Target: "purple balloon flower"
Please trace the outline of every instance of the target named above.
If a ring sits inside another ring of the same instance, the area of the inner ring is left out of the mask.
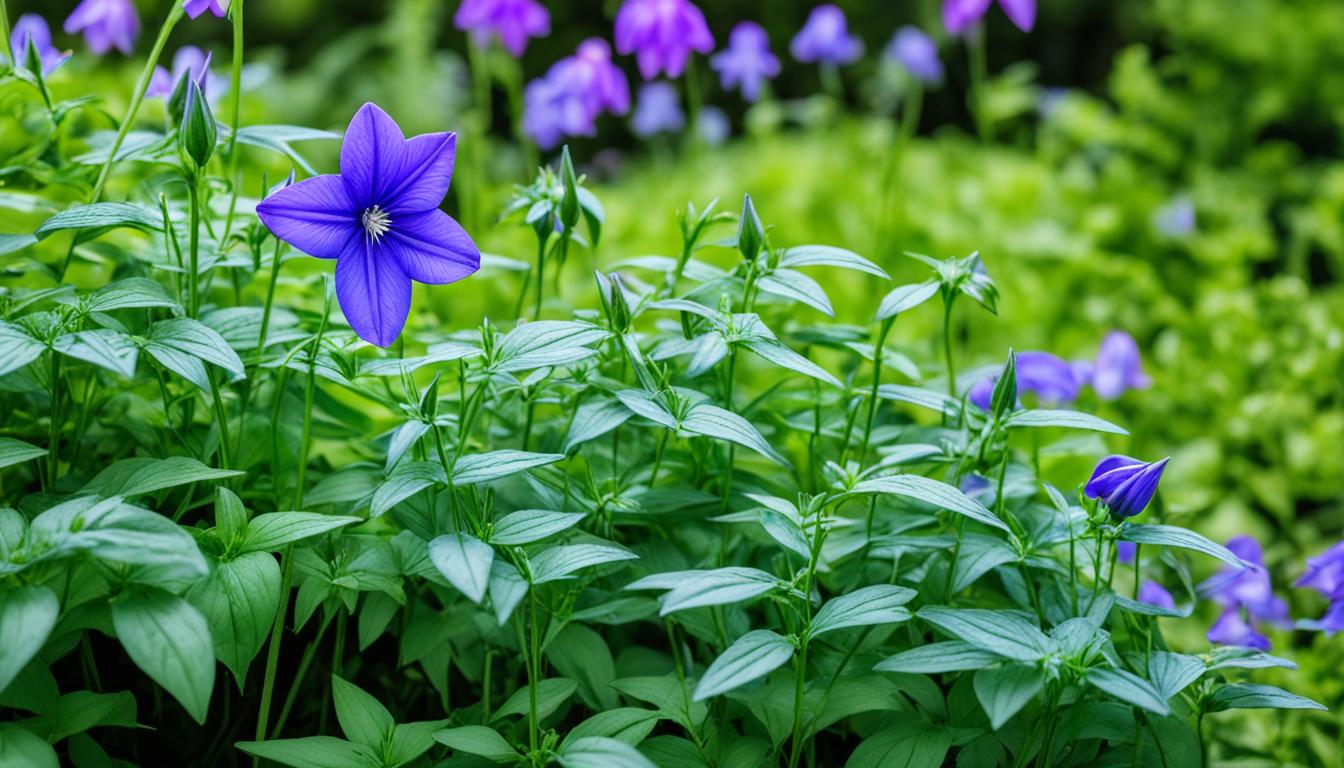
[[[1199,586],[1199,592],[1224,606],[1224,611],[1207,634],[1209,640],[1218,644],[1248,647],[1264,650],[1269,649],[1269,640],[1257,630],[1261,623],[1285,626],[1289,620],[1288,605],[1274,594],[1270,576],[1265,566],[1261,546],[1252,536],[1242,535],[1228,541],[1226,546],[1246,564],[1244,568],[1226,567]]]
[[[959,35],[978,22],[987,12],[993,0],[943,0],[943,18],[945,26],[950,34]],[[1024,32],[1029,32],[1035,23],[1037,0],[998,0],[999,5],[1012,23]]]
[[[1137,552],[1137,546],[1134,542],[1124,541],[1117,541],[1117,561],[1126,564],[1130,564],[1134,563]]]
[[[685,126],[685,116],[680,107],[676,89],[668,82],[655,82],[642,85],[639,91],[636,108],[631,120],[631,128],[638,136],[647,137],[660,133],[674,133],[679,131]]]
[[[83,0],[65,21],[64,30],[71,35],[82,31],[91,50],[98,55],[104,54],[114,47],[124,54],[130,54],[140,29],[140,23],[137,11],[131,0]]]
[[[428,284],[447,284],[464,278],[479,270],[480,252],[461,226],[438,208],[449,187],[455,159],[456,133],[433,133],[406,139],[396,122],[375,104],[365,104],[354,116],[342,142],[339,174],[317,176],[278,191],[257,206],[258,215],[271,232],[300,251],[319,258],[336,259],[336,294],[347,320],[361,339],[388,348],[404,328],[410,309],[412,280]]]
[[[1173,596],[1161,585],[1153,581],[1145,581],[1140,585],[1138,596],[1139,602],[1174,610],[1176,606]]]
[[[1100,346],[1095,363],[1091,366],[1089,379],[1093,388],[1103,400],[1114,400],[1130,389],[1147,389],[1151,384],[1151,379],[1144,373],[1139,348],[1133,337],[1123,331],[1115,330],[1106,335]]]
[[[728,47],[711,57],[711,65],[719,74],[722,87],[726,90],[739,89],[744,99],[751,102],[758,101],[764,83],[778,75],[781,70],[779,59],[771,52],[767,33],[758,23],[745,21],[736,25],[731,32]]]
[[[25,65],[28,46],[32,46],[41,62],[42,74],[48,75],[64,63],[70,57],[70,52],[61,52],[53,46],[50,28],[46,20],[37,14],[24,14],[17,19],[11,32],[11,49],[13,56],[12,61],[17,65]]]
[[[714,40],[703,14],[697,6],[688,0],[626,0],[617,15],[615,23],[615,40],[617,52],[623,55],[636,54],[639,72],[645,80],[650,80],[662,73],[671,78],[676,78],[683,72],[692,51],[706,54],[713,50]]]
[[[624,73],[612,63],[610,45],[598,38],[590,38],[579,45],[575,55],[555,63],[545,76],[529,83],[524,94],[524,129],[543,149],[551,149],[568,136],[590,136],[596,133],[595,119],[604,112],[620,115],[627,113],[630,107],[629,85]]]
[[[1016,375],[1019,395],[1025,391],[1033,392],[1043,403],[1054,405],[1071,403],[1077,398],[1079,387],[1073,368],[1069,363],[1050,353],[1039,351],[1027,351],[1016,354]],[[970,401],[985,411],[990,409],[993,389],[998,377],[992,376],[978,381],[969,392]]]
[[[169,99],[178,83],[184,75],[188,75],[198,84],[212,105],[229,91],[229,80],[210,71],[212,54],[194,46],[184,46],[175,53],[171,70],[161,66],[155,68],[147,95],[151,98]]]
[[[1090,498],[1100,499],[1112,514],[1122,518],[1133,517],[1142,512],[1152,499],[1169,458],[1151,463],[1147,463],[1121,455],[1112,455],[1104,458],[1097,464],[1090,479],[1085,487],[1085,494]]]
[[[800,62],[839,65],[849,64],[861,56],[864,48],[862,41],[849,33],[846,18],[842,10],[833,4],[824,4],[813,8],[805,24],[791,42],[790,51],[794,58]]]
[[[230,0],[184,0],[183,5],[185,12],[190,18],[195,19],[208,11],[216,17],[222,18],[226,16],[230,5]]]
[[[550,15],[546,8],[535,0],[465,0],[454,15],[454,24],[459,29],[471,31],[481,45],[486,45],[491,37],[497,37],[508,51],[516,58],[523,56],[530,38],[543,37],[550,33]]]
[[[1245,619],[1237,608],[1228,608],[1219,617],[1205,635],[1211,643],[1222,645],[1249,648],[1262,651],[1268,651],[1271,645],[1269,639],[1258,631],[1254,625]]]
[[[931,37],[916,27],[906,25],[897,30],[886,50],[886,56],[899,64],[917,80],[927,84],[936,84],[941,82],[944,76],[944,68],[938,56],[937,44]]]
[[[1306,572],[1294,583],[1296,587],[1314,589],[1332,602],[1324,616],[1316,623],[1319,628],[1331,633],[1344,630],[1344,542],[1339,542],[1320,555],[1308,560]]]

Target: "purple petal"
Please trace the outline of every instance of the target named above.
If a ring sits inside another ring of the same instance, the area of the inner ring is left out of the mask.
[[[340,158],[341,177],[347,187],[351,199],[361,210],[386,202],[379,189],[386,189],[389,181],[393,187],[401,181],[400,164],[404,151],[405,138],[400,128],[390,116],[375,104],[365,103],[352,119],[343,141]],[[389,171],[395,171],[397,176],[390,178]]]
[[[1134,542],[1124,541],[1117,541],[1117,560],[1122,563],[1131,564],[1135,561],[1135,557],[1137,552],[1137,546]]]
[[[1225,611],[1208,631],[1206,637],[1211,642],[1222,645],[1251,648],[1267,652],[1270,648],[1269,640],[1244,619],[1238,609],[1233,608]]]
[[[954,36],[961,34],[981,19],[989,8],[991,0],[943,0],[943,16],[944,24],[948,32]]]
[[[406,324],[411,302],[411,280],[403,272],[396,257],[385,249],[364,237],[353,239],[337,261],[336,272],[336,292],[341,309],[353,329],[364,340],[383,348],[390,347]]]
[[[436,210],[446,196],[453,174],[455,159],[456,133],[449,132],[420,135],[407,141],[397,151],[399,162],[388,160],[381,172],[380,186],[387,191],[379,193],[383,208],[394,215]]]
[[[1140,586],[1138,597],[1139,602],[1174,610],[1175,602],[1170,592],[1161,585],[1152,581],[1145,581]]]
[[[359,222],[359,213],[340,176],[324,174],[284,188],[259,203],[256,210],[262,221],[275,236],[308,255],[323,258],[336,258],[342,255],[352,240],[362,240],[363,234]]]
[[[983,410],[987,411],[991,408],[992,402],[992,395],[997,377],[991,377],[982,379],[972,386],[968,396],[971,402]]]
[[[471,239],[459,224],[445,213],[436,209],[424,213],[407,215],[393,220],[392,228],[381,244],[384,251],[396,257],[403,273],[415,281],[430,284],[447,284],[464,278],[479,270],[481,254]]]
[[[998,0],[1000,6],[1013,24],[1024,32],[1029,32],[1033,28],[1036,15],[1036,0]]]
[[[1090,479],[1085,487],[1085,494],[1091,498],[1103,498],[1109,496],[1115,489],[1132,475],[1144,462],[1127,456],[1119,455],[1112,455],[1104,458],[1097,464]]]

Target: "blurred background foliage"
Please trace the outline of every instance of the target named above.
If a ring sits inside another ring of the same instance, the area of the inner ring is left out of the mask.
[[[841,1],[855,32],[877,53],[900,24],[914,23],[938,35],[949,76],[926,100],[919,136],[904,154],[903,195],[884,191],[885,168],[897,129],[890,114],[902,95],[873,54],[844,72],[843,97],[817,96],[817,70],[787,60],[787,41],[805,18],[811,3],[707,0],[702,4],[720,45],[735,22],[752,17],[764,24],[785,67],[770,99],[749,109],[736,95],[719,92],[702,59],[699,74],[709,101],[729,114],[736,136],[720,148],[636,141],[619,119],[606,118],[597,137],[573,144],[609,211],[599,253],[573,257],[565,275],[570,295],[593,290],[585,267],[678,248],[675,213],[687,203],[752,194],[776,245],[834,242],[882,263],[899,283],[922,278],[924,267],[899,255],[905,249],[944,257],[980,251],[1003,292],[999,318],[964,311],[964,341],[979,363],[1000,362],[1008,346],[1088,359],[1107,330],[1122,328],[1139,339],[1154,386],[1111,404],[1083,404],[1132,428],[1126,451],[1143,458],[1174,457],[1163,487],[1166,515],[1217,539],[1248,532],[1266,542],[1269,567],[1297,617],[1316,618],[1325,607],[1313,594],[1290,590],[1303,560],[1339,538],[1344,522],[1344,206],[1344,8],[1338,0],[1043,0],[1036,31],[1023,36],[994,11],[987,29],[996,144],[975,141],[966,104],[966,50],[941,34],[937,2]],[[488,144],[472,121],[465,36],[451,25],[452,4],[434,0],[275,0],[248,3],[249,71],[243,121],[341,129],[360,102],[377,100],[411,132],[460,128],[465,133],[455,190],[483,207],[464,221],[486,251],[526,261],[531,234],[515,222],[491,225],[515,182],[525,180],[521,155],[508,139],[506,97],[497,91]],[[548,0],[553,35],[528,47],[522,69],[533,78],[589,35],[609,37],[617,0]],[[57,36],[78,55],[51,83],[63,97],[94,91],[116,115],[142,60],[81,56],[75,40]],[[517,282],[496,274],[450,307],[418,294],[410,329],[469,324],[512,312]],[[1338,705],[1340,642],[1315,633],[1284,631],[1274,645],[1303,664],[1293,689]],[[1332,742],[1305,717],[1284,728],[1258,721],[1241,733],[1249,742],[1310,745],[1312,755],[1334,755]],[[825,284],[843,320],[866,324],[884,289],[866,278]],[[0,91],[0,166],[24,145],[21,128],[32,97],[12,85]],[[933,362],[939,317],[917,312],[898,321],[895,334],[916,360]],[[207,19],[182,26],[172,42],[209,46],[227,59],[229,25]],[[75,0],[11,0],[11,10],[64,19]],[[254,156],[256,184],[288,174],[288,163]],[[1063,457],[1053,468],[1061,486],[1084,479],[1087,468]],[[335,143],[304,146],[318,169],[335,168]],[[63,141],[107,127],[85,115]],[[156,28],[163,3],[141,2],[146,29]],[[0,228],[25,232],[46,213]],[[312,284],[293,278],[284,290],[313,292]],[[304,261],[312,275],[325,265]]]

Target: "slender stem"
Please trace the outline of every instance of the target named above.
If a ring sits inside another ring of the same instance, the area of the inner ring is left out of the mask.
[[[818,564],[826,531],[823,525],[824,508],[816,513],[811,537],[809,559],[803,581],[803,608],[804,624],[799,634],[800,640],[796,669],[794,699],[794,713],[789,764],[789,768],[796,768],[802,753],[803,742],[802,716],[806,679],[806,666],[812,616],[811,598],[815,574]]]
[[[199,181],[195,173],[191,173],[187,179],[189,202],[189,227],[188,316],[192,318],[198,317],[199,311],[199,276],[200,204]]]
[[[317,635],[312,639],[306,647],[274,727],[272,728],[270,738],[274,739],[279,737],[295,702],[323,637],[330,622],[326,621],[320,623]]]
[[[287,546],[283,555],[283,570],[279,604],[271,630],[261,697],[256,728],[254,734],[254,741],[266,741],[266,733],[274,690],[284,623],[288,612],[289,598],[293,575],[293,558],[294,548],[292,543]],[[253,757],[253,768],[257,768],[260,762],[260,757]]]
[[[533,320],[539,319],[541,313],[543,298],[544,276],[544,272],[546,257],[546,248],[547,238],[539,237],[537,260],[535,300],[533,315]]]
[[[231,442],[227,412],[223,403],[220,389],[216,380],[216,374],[212,371],[207,371],[207,375],[211,388],[212,399],[220,434],[219,441],[219,451],[221,468],[226,470],[232,467],[230,454]]]
[[[0,51],[7,55],[12,51],[11,36],[11,31],[8,18],[7,4],[6,0],[0,0]]]
[[[654,462],[649,482],[651,489],[656,483],[663,457],[665,447],[671,434],[671,430],[663,430],[662,434],[657,445]]]
[[[538,619],[537,612],[537,600],[535,587],[530,586],[529,591],[530,606],[529,613],[530,649],[528,655],[529,701],[529,741],[530,751],[535,753],[538,747],[539,739],[538,708],[538,685],[540,680]]]
[[[59,444],[62,422],[60,406],[64,391],[60,385],[61,369],[61,356],[53,350],[49,352],[50,356],[50,399],[51,403],[47,463],[47,482],[49,491],[54,491],[59,472]]]
[[[859,458],[861,465],[865,460],[875,422],[885,343],[887,337],[895,320],[894,316],[883,321],[880,326],[874,351],[873,375],[869,395],[869,406]]]
[[[952,310],[957,294],[944,290],[943,342],[946,374],[948,382],[948,394],[954,399],[958,397],[953,350]]]
[[[231,233],[241,182],[238,176],[239,161],[238,144],[238,134],[241,122],[242,84],[242,73],[244,53],[244,0],[232,0],[229,11],[232,22],[233,42],[231,85],[233,100],[227,153],[229,157],[228,176],[231,186],[230,202],[223,229],[219,240],[221,252]]]
[[[259,333],[257,349],[257,355],[258,361],[262,357],[268,344],[268,334],[274,299],[282,264],[282,258],[283,242],[277,238],[274,250],[270,276]]]

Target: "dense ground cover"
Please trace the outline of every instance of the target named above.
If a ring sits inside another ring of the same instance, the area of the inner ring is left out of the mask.
[[[981,33],[940,38],[943,81],[915,84],[927,57],[850,56],[821,38],[786,50],[810,10],[764,22],[784,69],[774,99],[711,98],[727,109],[731,141],[639,87],[640,56],[627,60],[635,99],[598,88],[601,111],[634,113],[635,144],[612,114],[586,125],[539,120],[564,105],[581,64],[609,74],[611,49],[580,48],[565,69],[535,70],[496,42],[463,60],[436,47],[451,19],[427,2],[392,3],[387,18],[335,26],[341,40],[296,70],[230,68],[230,24],[171,3],[172,41],[216,39],[214,75],[141,69],[156,29],[147,29],[125,65],[20,44],[0,77],[0,372],[0,765],[241,764],[252,754],[291,765],[1013,765],[1329,764],[1338,750],[1337,702],[1336,556],[1305,563],[1340,535],[1344,168],[1338,160],[1341,16],[1325,2],[1248,3],[1236,25],[1205,0],[1115,12],[1128,32],[1103,79],[1045,91],[1021,63],[981,83],[959,62]],[[986,16],[992,51],[1066,38],[1068,13],[1024,23],[1020,0]],[[550,60],[609,30],[609,18],[557,4]],[[857,7],[870,49],[905,21]],[[721,49],[744,10],[704,6]],[[1168,463],[1097,462],[1115,452]]]

